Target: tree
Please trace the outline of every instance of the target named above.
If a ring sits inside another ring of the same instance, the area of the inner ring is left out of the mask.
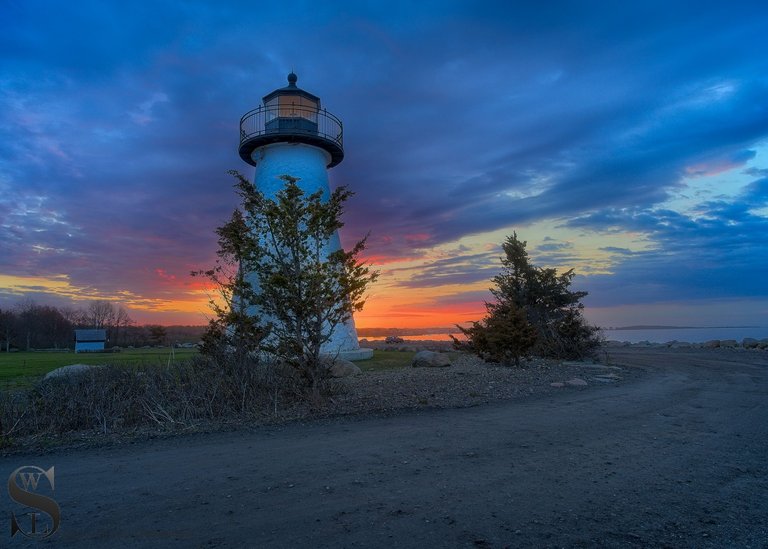
[[[90,303],[87,309],[86,313],[89,324],[93,328],[100,329],[107,328],[113,325],[116,313],[114,305],[110,302],[105,300],[95,300]]]
[[[10,349],[11,343],[16,334],[16,328],[17,322],[16,315],[10,310],[0,310],[0,350],[4,350],[9,353]]]
[[[67,347],[72,339],[72,325],[62,314],[59,310],[52,306],[36,304],[33,300],[29,299],[23,301],[17,305],[16,324],[20,342],[26,350],[45,348],[54,348]]]
[[[516,366],[520,366],[520,359],[532,348],[536,341],[536,331],[528,321],[524,311],[512,305],[485,304],[489,313],[487,317],[479,322],[473,322],[471,327],[466,329],[459,327],[467,337],[468,343],[464,345],[487,361],[505,364],[513,362]],[[458,342],[455,337],[453,342]]]
[[[531,264],[526,249],[526,241],[521,241],[514,232],[503,244],[502,271],[491,280],[496,286],[490,290],[496,301],[486,305],[489,314],[482,323],[474,323],[471,328],[461,330],[467,338],[466,347],[478,353],[499,355],[490,343],[510,345],[509,353],[523,352],[530,328],[535,334],[535,342],[530,346],[537,355],[557,358],[576,359],[592,355],[600,345],[599,329],[588,324],[583,316],[583,305],[581,301],[588,292],[569,290],[575,275],[572,269],[559,274],[555,268],[541,268]],[[523,312],[526,319],[518,318],[519,311]]]
[[[344,204],[353,193],[340,186],[324,201],[321,190],[308,195],[295,183],[299,180],[288,175],[281,176],[286,186],[269,200],[238,172],[232,171],[242,203],[242,210],[235,210],[229,222],[217,229],[219,246],[217,266],[212,270],[193,273],[207,276],[220,291],[222,298],[214,307],[213,330],[239,342],[255,337],[258,349],[278,358],[298,371],[314,390],[327,374],[328,364],[322,359],[322,346],[329,341],[335,328],[351,319],[353,313],[363,309],[366,288],[379,276],[358,258],[365,247],[366,237],[356,243],[349,251],[330,249],[333,236],[343,225],[341,218]]]
[[[161,325],[147,325],[146,328],[149,334],[149,338],[150,344],[158,346],[163,344],[166,338],[167,334],[165,327]]]
[[[120,329],[127,328],[132,325],[134,321],[130,317],[124,306],[118,306],[115,311],[112,329],[113,334],[113,345],[119,345],[122,343],[120,339],[121,334],[125,335]]]
[[[227,353],[235,353],[241,357],[257,350],[269,329],[261,325],[258,318],[248,312],[249,305],[255,301],[256,297],[251,284],[245,277],[246,270],[241,268],[250,242],[253,238],[242,211],[238,209],[234,211],[228,223],[216,229],[219,248],[215,265],[211,270],[191,272],[191,276],[205,276],[213,285],[214,294],[209,299],[209,305],[214,315],[202,337],[201,353],[211,356]]]

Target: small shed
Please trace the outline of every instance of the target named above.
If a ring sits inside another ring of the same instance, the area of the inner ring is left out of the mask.
[[[75,330],[75,352],[104,351],[107,338],[105,329],[83,329],[79,330]]]

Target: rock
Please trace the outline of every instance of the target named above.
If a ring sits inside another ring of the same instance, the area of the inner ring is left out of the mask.
[[[565,360],[560,363],[564,366],[581,367],[592,367],[595,365],[594,362],[585,360]]]
[[[588,384],[586,381],[580,378],[573,378],[573,379],[566,381],[565,384],[569,386],[578,387],[587,386]]]
[[[338,358],[336,358],[330,368],[330,375],[335,378],[340,378],[358,375],[361,373],[361,369],[357,365],[350,361]]]
[[[445,354],[431,351],[419,351],[414,357],[412,363],[412,367],[447,367],[451,365],[449,357]]]
[[[571,366],[580,368],[599,369],[617,369],[617,367],[598,363],[587,362],[571,361],[565,361],[561,363],[564,366]]]
[[[681,341],[674,341],[670,343],[669,342],[668,347],[671,348],[675,349],[686,348],[691,348],[692,346],[693,345],[689,342]]]
[[[720,347],[722,347],[733,348],[738,347],[738,342],[735,340],[730,339],[728,340],[721,340],[720,343]]]
[[[768,339],[761,339],[758,344],[759,348],[762,349],[768,349]]]
[[[760,344],[760,343],[757,339],[751,338],[744,338],[742,341],[742,345],[745,349],[749,349],[758,348]]]
[[[710,340],[701,345],[705,348],[719,348],[721,344],[722,343],[718,340]]]
[[[386,344],[391,344],[404,343],[404,339],[402,337],[396,336],[388,336],[384,339]]]
[[[103,366],[99,365],[73,364],[52,370],[44,376],[44,380],[64,378],[71,376],[79,375],[94,369],[100,368]]]
[[[552,382],[554,383],[550,383],[550,386],[558,388],[561,388],[565,386],[565,383],[561,382]]]
[[[603,383],[612,383],[622,379],[622,378],[614,373],[610,373],[606,374],[601,374],[597,376],[592,377],[593,380]]]

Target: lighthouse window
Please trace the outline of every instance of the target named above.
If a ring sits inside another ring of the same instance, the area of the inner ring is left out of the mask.
[[[276,97],[267,102],[265,105],[267,117],[267,121],[271,120],[277,117],[284,118],[292,118],[301,117],[316,122],[317,118],[318,105],[316,101],[300,96],[286,95]]]
[[[266,122],[273,120],[278,116],[277,109],[278,111],[278,98],[276,97],[265,103]]]

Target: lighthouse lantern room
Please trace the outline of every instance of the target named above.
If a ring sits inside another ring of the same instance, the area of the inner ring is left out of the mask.
[[[244,115],[240,123],[240,141],[239,154],[244,161],[255,166],[257,161],[252,154],[259,148],[272,143],[305,143],[325,150],[331,157],[326,167],[334,167],[344,159],[342,122],[336,116],[321,108],[320,98],[296,86],[297,76],[292,72],[288,77],[288,86],[277,89],[263,97],[263,104]]]

